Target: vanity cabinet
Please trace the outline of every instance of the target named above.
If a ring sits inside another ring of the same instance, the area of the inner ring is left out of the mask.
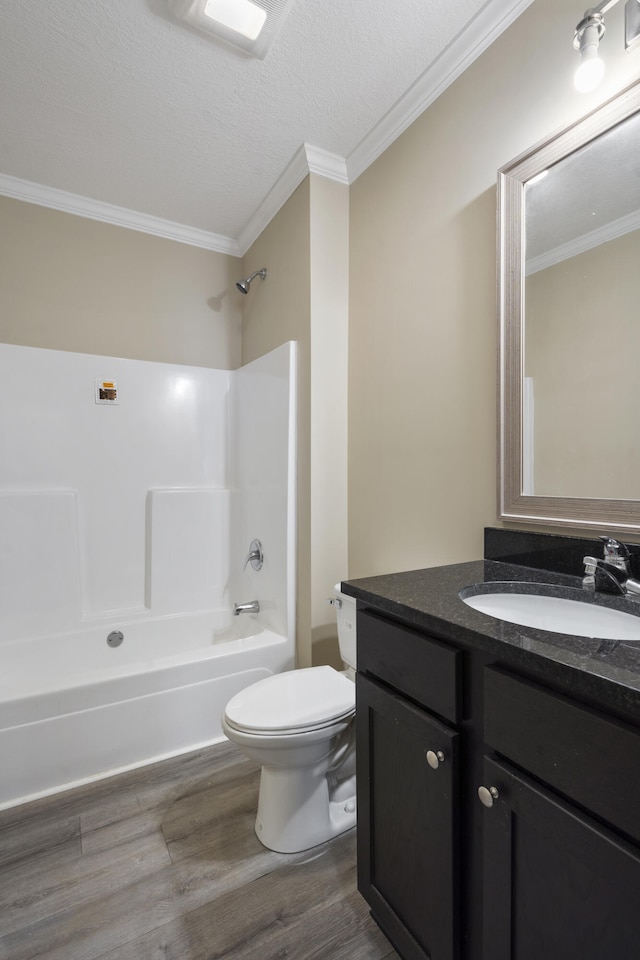
[[[459,733],[443,719],[455,720],[458,709],[459,651],[437,642],[426,644],[423,636],[407,628],[392,626],[373,614],[359,615],[359,665],[356,715],[358,806],[358,886],[371,908],[372,914],[405,960],[458,960],[460,926],[459,863]],[[436,703],[440,716],[426,708],[429,701]]]
[[[484,759],[483,862],[483,957],[492,960],[552,960],[600,960],[604,957],[630,958],[640,955],[640,848],[640,734],[633,728],[535,684],[490,668],[485,671],[485,744],[493,750]]]
[[[435,638],[366,607],[358,612],[357,747],[358,807],[358,885],[374,917],[404,960],[633,960],[640,955],[640,732],[636,726],[547,685],[544,676],[530,676],[510,665],[508,653],[499,659],[463,643]]]
[[[640,852],[615,833],[509,765],[487,758],[485,762],[485,779],[499,792],[492,808],[484,811],[483,904],[483,959],[494,960],[600,960],[606,957],[634,960],[640,948]]]

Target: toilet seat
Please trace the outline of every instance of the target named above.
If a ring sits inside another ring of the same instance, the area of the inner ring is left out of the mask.
[[[291,671],[274,675],[251,685],[234,696],[227,705],[224,717],[229,726],[239,731],[258,735],[303,733],[329,726],[341,720],[349,718],[355,711],[355,684],[329,665]]]

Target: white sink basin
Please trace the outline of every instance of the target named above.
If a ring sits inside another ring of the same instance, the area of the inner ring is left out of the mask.
[[[527,593],[500,592],[497,584],[498,592],[477,592],[461,597],[466,604],[482,613],[503,621],[553,632],[584,637],[617,640],[640,641],[640,616],[576,599]]]

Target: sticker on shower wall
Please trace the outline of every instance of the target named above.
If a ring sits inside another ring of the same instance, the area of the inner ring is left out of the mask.
[[[98,404],[119,404],[118,395],[117,382],[113,380],[103,380],[99,378],[95,382],[95,402]]]

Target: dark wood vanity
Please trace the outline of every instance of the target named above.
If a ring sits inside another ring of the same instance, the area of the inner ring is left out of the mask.
[[[499,622],[467,607],[457,595],[469,583],[500,579],[575,583],[574,576],[504,562],[482,561],[344,583],[343,589],[358,599],[357,755],[358,797],[358,884],[372,914],[404,960],[633,960],[640,956],[640,649],[640,645],[565,636]]]

